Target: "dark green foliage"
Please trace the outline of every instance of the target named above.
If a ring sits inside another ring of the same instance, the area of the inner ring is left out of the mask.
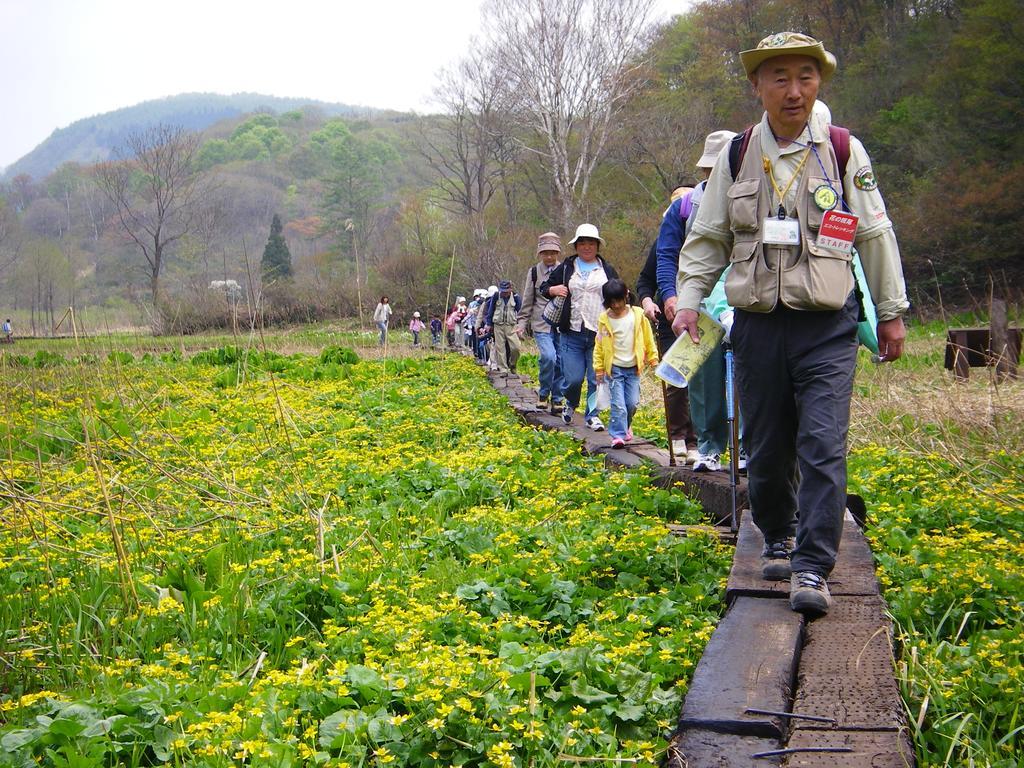
[[[291,255],[286,242],[282,234],[282,225],[279,215],[275,214],[272,219],[270,234],[262,256],[261,269],[264,284],[291,277],[292,271]]]
[[[323,349],[319,357],[319,361],[324,364],[354,364],[359,362],[358,354],[353,350],[349,348],[336,346],[330,346]]]
[[[32,365],[37,368],[47,368],[59,366],[65,364],[65,358],[58,353],[43,349],[37,351],[32,359]]]
[[[235,363],[242,359],[245,351],[241,348],[236,346],[226,346],[202,351],[198,353],[191,358],[192,365],[225,365]]]

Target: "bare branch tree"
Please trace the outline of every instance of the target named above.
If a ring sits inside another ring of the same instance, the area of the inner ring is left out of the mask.
[[[5,274],[16,262],[19,248],[15,236],[17,221],[13,207],[9,205],[5,199],[0,198],[0,274]]]
[[[198,135],[187,132],[182,127],[161,125],[128,135],[124,149],[116,153],[116,159],[98,166],[96,170],[97,184],[114,206],[121,229],[140,249],[149,268],[151,296],[155,309],[160,299],[160,276],[168,248],[190,232],[196,227],[202,206],[204,191],[200,175],[194,170],[193,161],[199,142]]]
[[[443,72],[434,96],[442,109],[442,115],[426,125],[414,142],[431,173],[430,181],[438,186],[437,203],[441,208],[462,217],[477,250],[486,246],[485,210],[500,188],[509,198],[509,172],[519,149],[510,135],[508,118],[501,111],[502,85],[493,62],[477,47],[453,69]]]
[[[643,84],[645,41],[653,0],[489,0],[483,9],[489,34],[486,54],[500,75],[508,110],[519,124],[542,137],[539,157],[549,175],[552,195],[565,232],[571,228],[577,209],[587,197],[593,171],[602,157],[615,120],[630,96]]]
[[[441,191],[440,206],[452,212],[469,218],[481,213],[495,193],[499,171],[496,155],[500,138],[496,130],[495,114],[497,94],[490,67],[477,50],[453,69],[441,73],[441,82],[434,95],[444,111],[434,130],[425,129],[419,138],[417,149],[435,175],[433,180]]]

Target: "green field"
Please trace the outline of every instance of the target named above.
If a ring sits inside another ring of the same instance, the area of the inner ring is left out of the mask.
[[[646,471],[609,472],[564,435],[540,432],[521,424],[469,359],[394,346],[386,357],[372,348],[373,334],[319,328],[251,337],[109,338],[21,343],[0,352],[2,536],[0,550],[0,765],[446,765],[555,766],[608,757],[646,765],[660,762],[692,670],[719,616],[729,552],[710,538],[671,538],[664,523],[700,521],[700,510],[681,494],[652,489]],[[996,383],[980,370],[967,385],[954,385],[941,370],[941,331],[928,326],[914,330],[904,363],[878,368],[865,361],[859,373],[851,434],[850,488],[867,499],[880,579],[896,625],[897,668],[921,765],[1017,766],[1021,761],[1024,557],[1024,471],[1020,382]],[[637,433],[660,440],[660,404],[647,386]]]
[[[729,552],[711,538],[674,539],[664,522],[700,520],[697,507],[680,494],[650,491],[646,471],[609,474],[565,436],[535,431],[516,420],[475,365],[461,356],[359,362],[338,347],[315,357],[217,348],[182,362],[176,349],[139,361],[122,348],[98,359],[60,363],[52,352],[3,369],[4,536],[0,562],[3,716],[0,762],[9,764],[370,765],[557,765],[567,756],[631,756],[656,763],[671,732],[689,676],[718,617]]]

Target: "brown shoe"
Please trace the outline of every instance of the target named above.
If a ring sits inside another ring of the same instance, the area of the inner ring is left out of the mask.
[[[795,541],[792,537],[779,540],[766,541],[760,560],[762,578],[766,580],[777,581],[789,579],[792,574],[790,560],[791,553],[795,545]]]

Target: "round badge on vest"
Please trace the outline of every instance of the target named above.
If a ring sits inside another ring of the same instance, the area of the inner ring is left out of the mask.
[[[825,211],[833,210],[837,206],[839,198],[834,189],[826,184],[822,184],[815,189],[813,193],[813,199],[815,204],[820,210]]]

